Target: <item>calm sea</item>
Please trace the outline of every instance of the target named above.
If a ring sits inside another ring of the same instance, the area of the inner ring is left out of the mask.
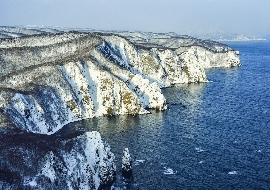
[[[270,42],[263,41],[259,42],[241,42],[228,44],[241,52],[240,58],[243,65],[239,68],[219,69],[211,69],[207,71],[208,78],[211,82],[203,84],[188,84],[180,85],[162,90],[167,99],[170,110],[159,112],[153,111],[151,115],[104,117],[75,122],[60,132],[67,133],[71,130],[84,130],[88,131],[95,130],[100,131],[104,139],[108,142],[116,156],[118,169],[117,179],[114,185],[115,189],[191,189],[270,189]],[[128,179],[123,178],[120,173],[122,152],[124,148],[129,148],[133,161],[133,175]]]

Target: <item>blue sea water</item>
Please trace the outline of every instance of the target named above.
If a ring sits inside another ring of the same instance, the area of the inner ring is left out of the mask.
[[[152,111],[152,114],[135,116],[121,116],[94,118],[73,123],[63,130],[62,134],[71,130],[84,130],[88,131],[97,130],[110,145],[116,156],[117,168],[117,179],[114,185],[114,189],[212,189],[270,189],[270,65],[270,43],[265,41],[257,42],[241,42],[228,44],[233,48],[240,51],[241,67],[237,68],[207,69],[207,77],[212,82],[206,83],[177,85],[171,88],[162,89],[170,109],[163,111]],[[120,173],[122,152],[124,148],[129,148],[133,161],[133,175],[128,179],[123,178]]]

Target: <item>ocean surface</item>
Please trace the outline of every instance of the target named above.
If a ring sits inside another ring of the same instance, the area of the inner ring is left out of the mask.
[[[240,51],[241,67],[224,69],[211,69],[206,71],[210,83],[176,85],[171,88],[162,89],[168,103],[169,109],[165,111],[152,111],[152,114],[133,116],[117,116],[96,118],[73,123],[64,128],[60,133],[68,133],[75,130],[89,131],[96,130],[100,132],[104,140],[109,143],[117,161],[117,179],[112,189],[138,189],[143,190],[172,189],[270,189],[270,42],[262,41],[248,42],[227,43],[233,48]],[[128,179],[121,177],[121,158],[124,148],[128,148],[133,160],[133,175]]]

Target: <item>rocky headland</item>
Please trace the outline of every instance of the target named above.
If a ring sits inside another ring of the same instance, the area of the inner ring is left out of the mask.
[[[93,132],[81,134],[68,139],[54,139],[43,146],[50,147],[52,142],[59,142],[56,148],[33,148],[31,144],[26,146],[24,140],[21,145],[18,141],[11,149],[12,138],[25,138],[25,134],[32,136],[38,135],[45,139],[49,138],[62,127],[71,122],[100,116],[126,114],[147,114],[151,109],[162,110],[167,109],[166,100],[160,89],[180,83],[208,82],[204,69],[215,67],[230,67],[239,66],[240,62],[236,51],[226,45],[213,41],[196,39],[189,36],[183,36],[172,33],[164,34],[136,32],[121,32],[69,30],[50,27],[44,28],[0,27],[0,130],[5,146],[1,146],[0,186],[9,189],[13,189],[15,183],[25,187],[35,187],[47,189],[54,188],[61,184],[61,187],[72,189],[82,188],[97,189],[112,182],[115,171],[114,158],[109,147],[101,138],[99,132]],[[20,159],[13,159],[10,149],[14,150]],[[16,167],[15,161],[27,164]],[[13,180],[3,176],[7,171]],[[33,161],[35,153],[40,155],[37,159]],[[34,143],[42,140],[38,139]]]

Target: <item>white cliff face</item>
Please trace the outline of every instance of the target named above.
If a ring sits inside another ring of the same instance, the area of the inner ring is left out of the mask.
[[[204,48],[195,46],[189,49],[187,55],[184,54],[183,58],[187,59],[192,56],[195,57],[195,62],[196,62],[203,68],[223,67],[235,67],[240,65],[240,61],[238,57],[237,52],[232,50],[229,50],[225,52],[218,52],[214,53]]]
[[[30,188],[39,189],[83,189],[88,190],[93,189],[97,189],[101,187],[112,183],[114,179],[116,170],[114,162],[115,157],[107,144],[103,142],[98,132],[92,131],[94,132],[87,132],[78,136],[66,140],[59,138],[46,139],[46,136],[42,139],[29,134],[21,135],[16,138],[22,138],[22,140],[17,142],[11,139],[6,139],[6,147],[1,149],[1,168],[1,175],[7,175],[9,174],[13,182],[9,180],[5,181],[0,178],[0,189],[26,189]]]
[[[64,141],[64,146],[70,143],[74,143],[72,150],[62,150],[61,154],[63,158],[63,162],[65,163],[67,169],[66,176],[68,179],[67,186],[71,189],[77,189],[75,188],[84,189],[98,189],[100,185],[105,185],[113,181],[114,176],[116,169],[114,162],[114,156],[107,144],[105,147],[98,132],[88,132],[71,140]]]
[[[193,47],[188,50],[188,51],[181,53],[181,57],[180,58],[182,62],[182,70],[183,74],[185,77],[185,83],[192,82],[206,82],[207,80],[204,69],[203,68],[199,61],[197,53],[198,52],[193,50],[195,49]]]
[[[203,69],[196,69],[200,66],[198,62],[189,61],[188,64],[185,64],[185,67],[192,71],[196,71],[191,75],[187,75],[186,72],[183,72],[183,65],[181,61],[182,56],[177,54],[177,51],[170,49],[165,48],[161,49],[156,47],[147,48],[139,47],[134,46],[131,42],[127,41],[126,39],[116,35],[102,37],[107,41],[97,48],[102,53],[105,58],[129,71],[133,74],[138,74],[147,79],[151,82],[157,83],[160,88],[170,86],[177,83],[200,82],[207,82],[205,73]]]
[[[20,38],[0,40],[0,86],[1,90],[0,97],[0,116],[1,126],[13,124],[21,129],[35,133],[52,134],[68,123],[73,121],[105,115],[132,114],[140,114],[149,113],[148,109],[163,110],[167,108],[166,100],[160,89],[177,83],[208,82],[204,69],[212,67],[228,67],[240,65],[239,59],[233,50],[224,45],[210,41],[201,41],[197,39],[185,36],[179,36],[175,34],[125,33],[112,34],[104,32],[98,33],[87,33],[65,32],[57,34],[51,34],[27,35]],[[28,34],[25,29],[23,34]],[[11,32],[16,29],[12,28]]]
[[[98,49],[105,58],[118,65],[135,74],[140,74],[143,78],[147,79],[151,82],[156,82],[160,88],[171,86],[172,84],[181,83],[208,82],[204,68],[221,67],[232,67],[240,65],[240,61],[237,55],[237,52],[225,45],[211,41],[203,41],[189,37],[174,36],[163,34],[159,34],[145,33],[141,34],[133,33],[121,33],[120,31],[119,35],[111,34],[103,34],[102,38],[105,39],[105,43],[98,47]],[[125,38],[118,36],[122,34]]]
[[[48,134],[52,134],[68,123],[73,121],[105,115],[130,114],[141,114],[148,113],[147,109],[149,108],[161,110],[166,109],[166,101],[160,89],[155,83],[143,78],[139,74],[134,75],[129,71],[123,69],[108,60],[98,51],[92,47],[94,43],[100,42],[96,36],[91,42],[92,36],[87,36],[86,43],[90,43],[89,51],[81,55],[80,47],[85,52],[85,44],[81,46],[75,45],[85,42],[79,40],[85,40],[85,35],[77,35],[76,42],[72,42],[75,34],[71,33],[71,41],[68,42],[73,50],[68,50],[66,55],[61,55],[59,60],[56,58],[60,51],[54,51],[53,48],[58,48],[59,38],[66,40],[68,34],[58,35],[56,47],[51,44],[46,43],[46,48],[35,47],[29,38],[25,38],[20,40],[11,41],[9,45],[7,41],[2,44],[7,44],[3,51],[8,51],[8,54],[1,54],[3,62],[12,66],[10,69],[3,70],[3,75],[0,81],[0,88],[4,89],[0,96],[2,113],[9,118],[15,125],[24,130],[36,133]],[[12,54],[12,49],[16,46],[22,44],[29,53],[23,53],[20,62],[16,61],[21,54],[15,54],[16,60]],[[30,54],[31,58],[27,64],[28,67],[21,69],[14,67],[18,64],[22,64]],[[77,61],[69,61],[73,54],[76,57],[82,56],[83,60]],[[44,56],[47,50],[49,51],[48,58]],[[51,42],[56,37],[52,36]],[[46,64],[47,60],[52,61]],[[89,57],[91,53],[93,58]]]
[[[22,140],[13,142],[15,138],[11,137],[7,143],[7,149],[2,148],[0,156],[0,173],[3,172],[14,181],[10,182],[0,176],[0,188],[5,189],[35,188],[42,189],[56,189],[60,187],[66,189],[96,189],[113,181],[115,171],[114,156],[107,145],[103,143],[98,132],[91,132],[67,139],[56,139],[52,136],[41,135],[41,139],[34,139],[41,134],[52,135],[68,123],[79,120],[101,116],[124,114],[142,114],[149,113],[149,109],[163,110],[167,109],[166,100],[162,93],[160,88],[167,87],[177,83],[207,82],[204,68],[240,66],[239,59],[234,51],[225,45],[210,41],[204,41],[186,36],[180,36],[173,34],[134,33],[130,32],[113,34],[106,32],[87,33],[62,31],[54,28],[40,29],[28,29],[3,27],[3,36],[19,38],[9,38],[0,40],[0,133],[11,134],[17,130],[31,132],[20,138],[29,138],[30,146]],[[15,158],[6,161],[6,157],[12,158],[16,154]],[[38,143],[38,149],[32,149],[37,146],[34,142]],[[127,153],[124,160],[130,157]],[[20,35],[14,34],[20,30]],[[37,133],[33,138],[31,133]],[[9,150],[20,150],[14,152]]]
[[[105,115],[130,114],[138,114],[149,113],[144,108],[162,109],[166,108],[166,101],[159,88],[155,83],[150,84],[147,79],[143,79],[140,75],[136,75],[124,82],[108,72],[98,67],[92,60],[86,61],[71,62],[59,67],[58,72],[61,71],[60,75],[66,80],[64,85],[49,84],[54,87],[37,87],[34,92],[29,94],[23,94],[19,92],[12,94],[12,98],[3,103],[3,113],[10,116],[16,125],[25,130],[37,133],[48,134],[52,134],[68,123],[73,121]]]

